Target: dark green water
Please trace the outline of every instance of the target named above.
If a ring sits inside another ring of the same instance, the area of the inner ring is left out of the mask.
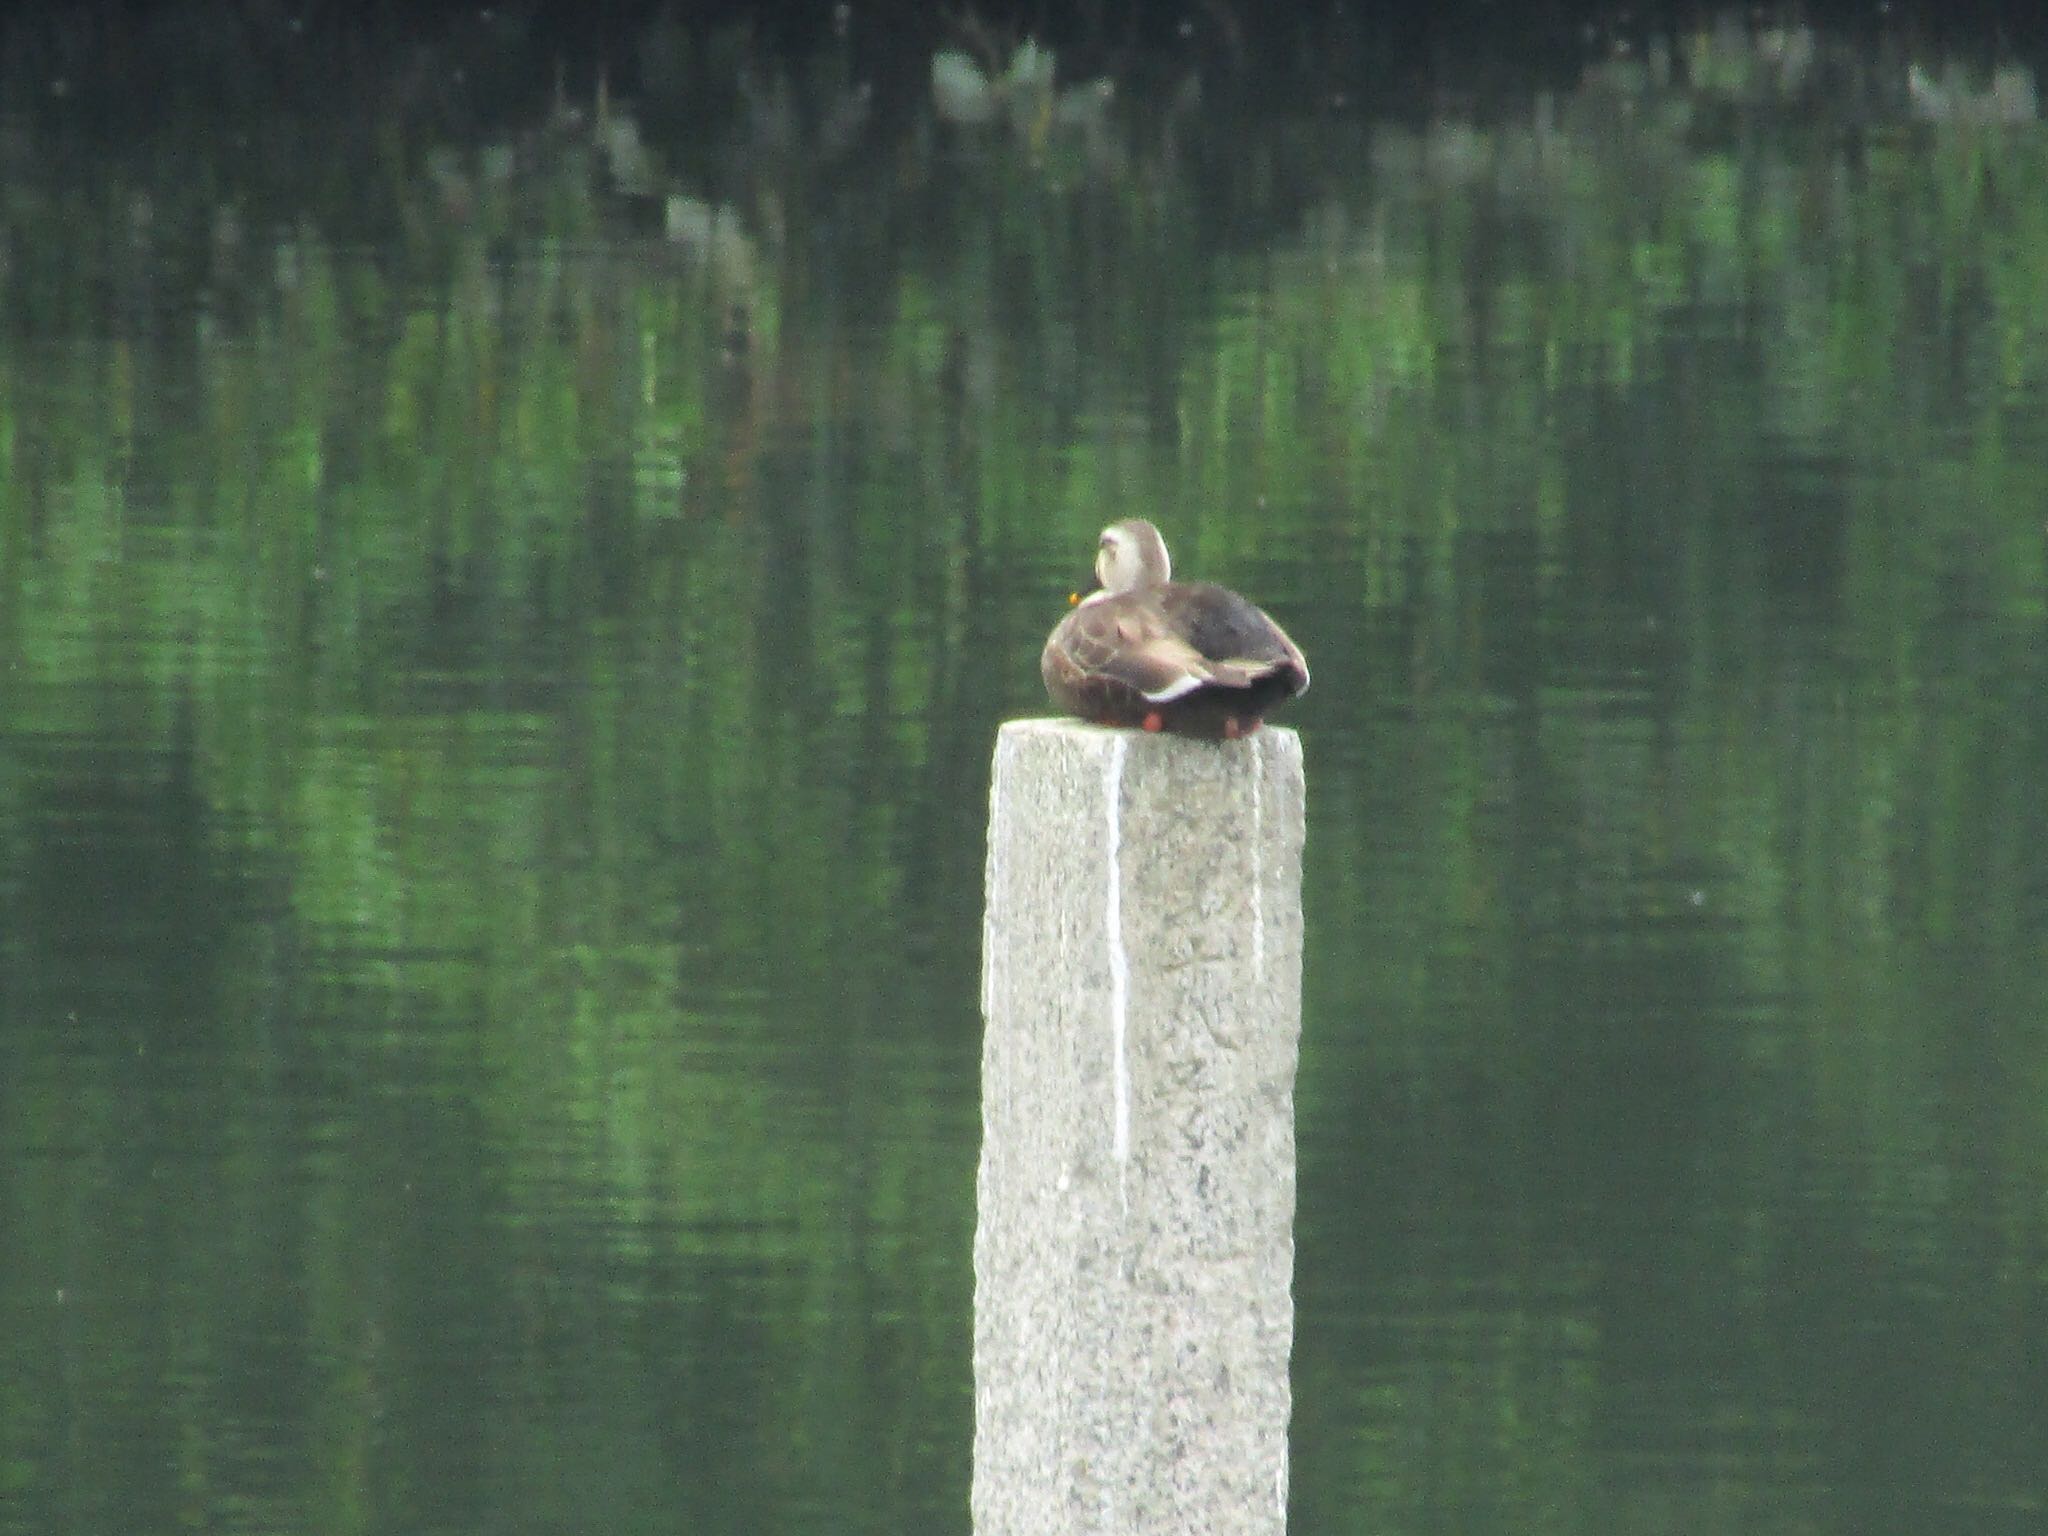
[[[1426,125],[1315,101],[1282,118],[1117,104],[1099,128],[960,131],[899,111],[838,148],[820,109],[709,138],[555,118],[451,143],[386,122],[148,135],[113,151],[49,116],[0,131],[0,1530],[964,1532],[970,1442],[969,1317],[983,815],[996,724],[1040,708],[1036,650],[1112,516],[1154,517],[1184,570],[1244,587],[1303,641],[1317,685],[1297,711],[1310,777],[1293,1528],[1304,1533],[2025,1533],[2048,1513],[2048,140],[1984,84],[1805,36],[1811,58],[1696,39],[1677,63]],[[1928,80],[1983,104],[1936,111]]]

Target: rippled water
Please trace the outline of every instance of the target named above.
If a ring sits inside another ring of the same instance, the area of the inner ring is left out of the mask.
[[[704,148],[651,106],[634,131],[659,195],[625,186],[623,107],[457,142],[399,139],[375,185],[276,176],[318,150],[99,153],[53,124],[14,123],[0,191],[0,1189],[0,1529],[964,1531],[983,818],[996,724],[1040,708],[1036,651],[1112,516],[1153,516],[1185,571],[1242,586],[1303,641],[1317,685],[1296,711],[1310,774],[1292,1528],[1308,1532],[2022,1532],[2048,1502],[2048,795],[2047,153],[2015,90],[1811,34],[1682,39],[1675,67],[1596,68],[1572,91],[1404,123],[1326,102],[1242,121],[1218,107],[968,129],[879,118],[857,142]]]

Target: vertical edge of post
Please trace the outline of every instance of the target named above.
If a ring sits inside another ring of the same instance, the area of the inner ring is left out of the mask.
[[[991,794],[983,971],[983,1130],[975,1253],[973,1528],[977,1536],[1187,1533],[1278,1536],[1285,1524],[1295,1171],[1292,1094],[1299,1039],[1303,782],[1299,737],[1280,729],[1221,746],[1045,719],[1008,723],[997,740]]]

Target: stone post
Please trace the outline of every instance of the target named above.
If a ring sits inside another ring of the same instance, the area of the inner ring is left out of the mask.
[[[1050,719],[1004,725],[994,756],[984,947],[983,1141],[975,1250],[973,1533],[979,1536],[1276,1536],[1285,1529],[1295,1167],[1293,1097],[1299,1031],[1304,777],[1298,736],[1270,727],[1242,741],[1214,744]]]

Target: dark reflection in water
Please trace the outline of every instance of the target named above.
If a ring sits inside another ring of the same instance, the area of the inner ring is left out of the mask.
[[[2018,65],[1986,79],[1806,32],[1721,26],[1591,70],[1575,90],[1405,127],[1348,108],[1241,120],[1223,106],[1048,97],[969,129],[913,104],[875,121],[819,66],[708,152],[697,120],[648,100],[546,104],[497,136],[399,120],[378,182],[265,180],[313,150],[241,167],[220,143],[88,152],[61,120],[6,125],[0,395],[0,1530],[964,1530],[980,888],[987,757],[998,721],[1039,707],[1035,653],[1110,516],[1154,516],[1185,568],[1245,586],[1305,639],[1318,682],[1299,710],[1311,777],[1293,1527],[1306,1532],[2032,1532],[2048,1504],[2048,838],[2047,419],[2048,159]]]

